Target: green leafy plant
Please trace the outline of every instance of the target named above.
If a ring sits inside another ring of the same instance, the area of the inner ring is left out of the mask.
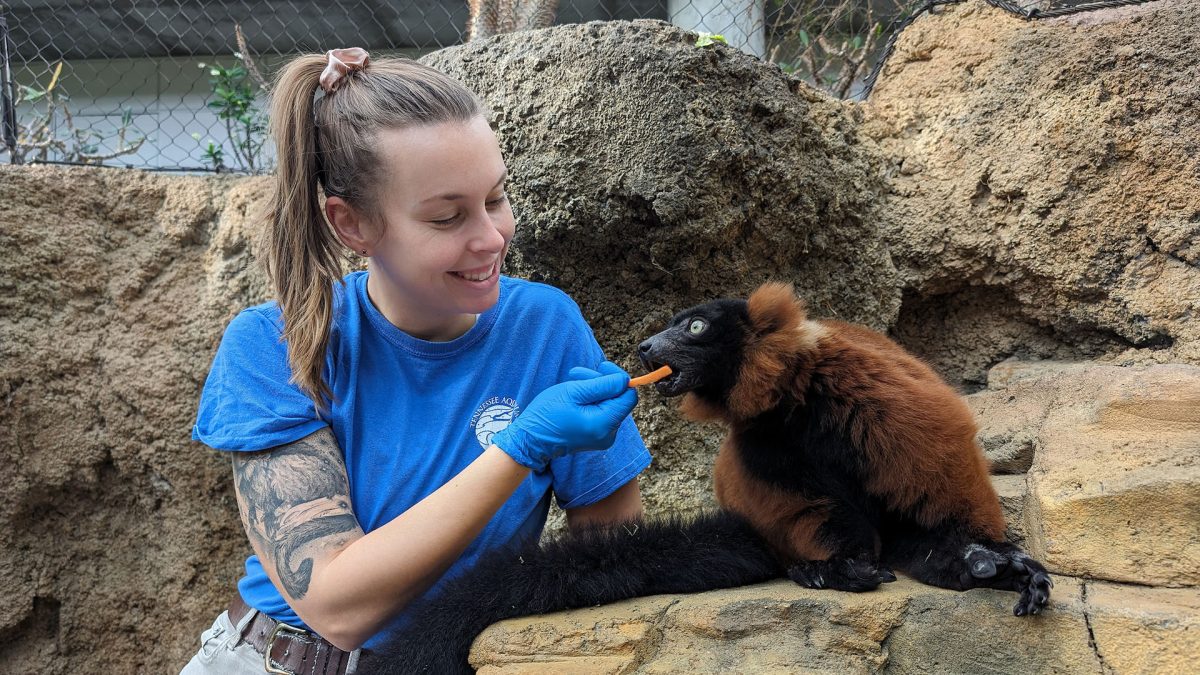
[[[702,31],[698,33],[698,38],[695,44],[696,47],[703,47],[711,45],[715,43],[728,44],[726,38],[720,34],[714,34]]]
[[[200,143],[203,150],[201,155],[204,160],[215,172],[220,173],[229,169],[225,166],[224,151],[220,144],[210,138],[202,142],[200,133],[192,133],[191,136]]]
[[[213,98],[207,104],[216,112],[218,119],[224,121],[230,148],[240,170],[251,172],[263,170],[262,150],[265,142],[266,116],[257,106],[257,93],[250,73],[244,63],[229,67],[217,64],[200,63],[199,67],[208,69]],[[217,171],[225,169],[224,147],[209,140],[202,157]],[[241,53],[234,53],[240,61],[244,61]]]
[[[68,104],[70,99],[61,86],[61,78],[64,66],[61,61],[55,64],[48,84],[44,88],[20,84],[15,103],[19,106],[25,104],[33,111],[24,119],[18,119],[17,138],[13,161],[19,163],[34,161],[57,161],[86,164],[99,164],[120,156],[136,153],[145,141],[145,136],[130,141],[127,137],[133,122],[132,110],[122,109],[120,125],[113,134],[103,134],[91,128],[78,128]],[[115,139],[115,149],[103,151],[106,146],[110,147]]]
[[[915,0],[772,0],[768,18],[769,47],[767,60],[840,98],[847,98],[855,82],[860,82],[868,70],[868,60],[878,54],[887,39],[885,28],[892,17],[902,16],[916,4]]]

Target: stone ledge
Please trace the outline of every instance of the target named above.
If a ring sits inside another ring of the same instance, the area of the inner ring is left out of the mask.
[[[1017,595],[988,589],[960,593],[929,587],[903,577],[873,592],[858,594],[804,589],[786,581],[693,595],[640,598],[607,606],[500,622],[476,639],[470,659],[482,675],[561,673],[727,673],[1020,672],[1093,673],[1114,669],[1119,672],[1185,672],[1200,659],[1200,592],[1195,589],[1151,589],[1058,576],[1050,611],[1035,617],[1013,617],[1010,609]]]

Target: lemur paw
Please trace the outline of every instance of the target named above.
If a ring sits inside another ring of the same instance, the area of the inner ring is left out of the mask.
[[[851,558],[841,558],[822,561],[800,561],[788,569],[788,575],[795,583],[809,588],[820,589],[826,588],[854,592],[862,592],[872,590],[878,587],[880,583],[889,583],[896,580],[896,575],[891,570],[881,566],[876,561]]]
[[[996,577],[997,573],[1008,566],[1009,560],[1006,555],[977,544],[971,544],[966,547],[964,558],[971,575],[976,579],[989,579]]]
[[[979,544],[972,544],[966,547],[964,558],[971,575],[976,581],[971,585],[1014,590],[1022,594],[1013,609],[1014,615],[1019,616],[1037,614],[1048,605],[1053,581],[1043,566],[1019,549],[1000,552]]]
[[[1030,614],[1035,615],[1048,606],[1050,595],[1050,590],[1053,586],[1053,580],[1041,564],[1026,555],[1019,553],[1013,556],[1020,559],[1014,561],[1013,568],[1020,568],[1019,583],[1021,596],[1013,609],[1014,615],[1019,616]]]

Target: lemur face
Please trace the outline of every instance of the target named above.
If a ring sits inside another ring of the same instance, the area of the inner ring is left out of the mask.
[[[639,344],[639,357],[646,368],[652,370],[665,364],[671,367],[673,374],[656,383],[655,389],[664,396],[677,396],[692,391],[706,398],[718,401],[723,399],[736,380],[749,327],[747,301],[739,299],[721,299],[692,307],[675,315],[666,329]]]

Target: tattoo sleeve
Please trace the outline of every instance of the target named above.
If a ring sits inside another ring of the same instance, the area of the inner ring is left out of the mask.
[[[302,599],[308,591],[315,560],[331,555],[362,534],[350,504],[348,479],[343,459],[335,438],[327,427],[300,440],[261,452],[234,453],[233,468],[240,515],[251,542],[266,569],[274,569],[286,593],[293,599]]]

